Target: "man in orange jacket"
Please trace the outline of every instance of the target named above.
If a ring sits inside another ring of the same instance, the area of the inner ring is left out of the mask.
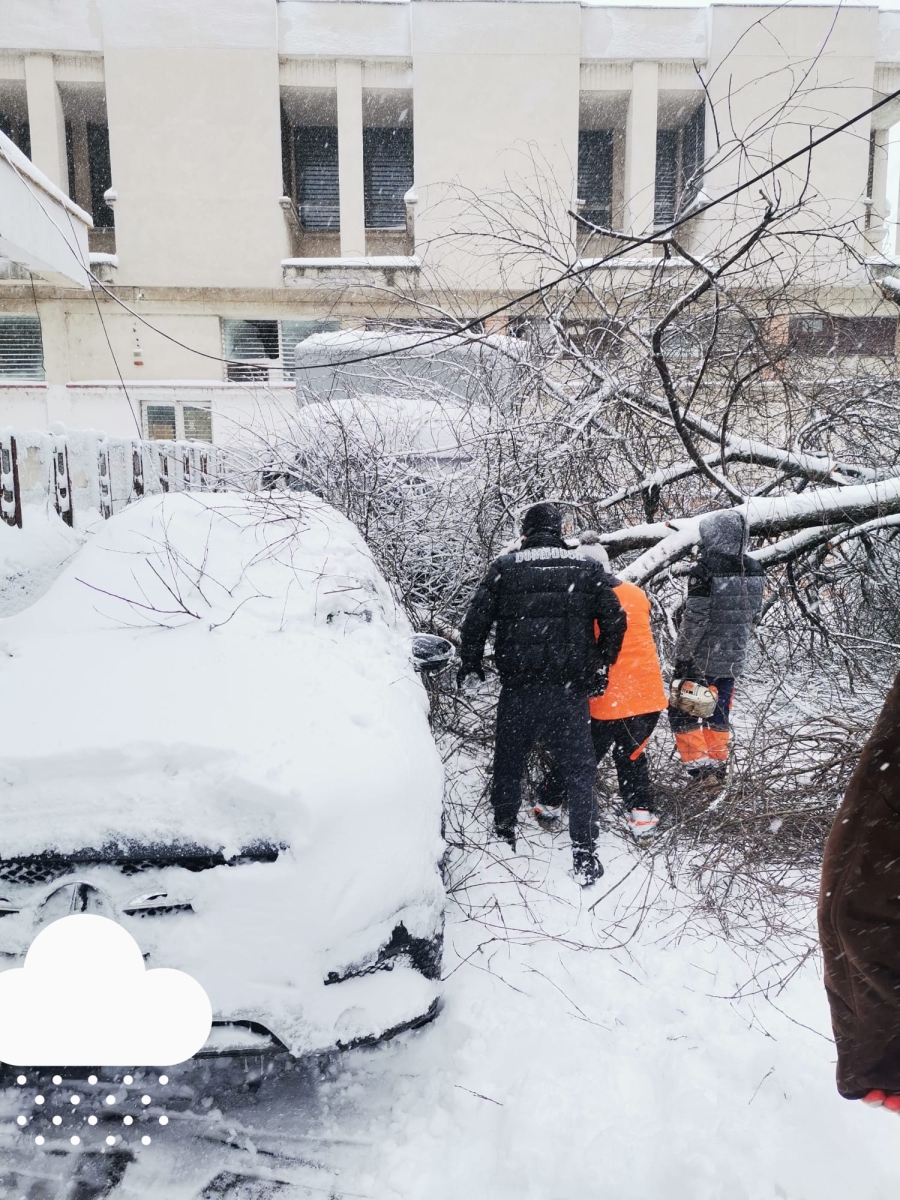
[[[645,751],[662,712],[668,703],[650,621],[650,601],[640,587],[612,576],[611,586],[626,616],[627,627],[618,657],[609,669],[607,686],[603,694],[590,699],[591,733],[598,764],[612,747],[620,794],[626,811],[626,822],[636,837],[652,833],[658,824]],[[561,793],[557,785],[555,767],[551,766],[543,787],[541,800],[535,805],[535,815],[540,823],[551,828],[561,812],[561,804],[553,802]],[[579,546],[585,556],[598,560],[609,575],[609,559],[595,532],[587,531],[580,535]]]

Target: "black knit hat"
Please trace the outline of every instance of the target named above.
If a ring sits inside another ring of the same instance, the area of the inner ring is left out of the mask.
[[[541,532],[553,534],[560,538],[562,533],[562,516],[560,511],[554,504],[543,502],[531,506],[523,515],[521,528],[523,537],[527,538]]]

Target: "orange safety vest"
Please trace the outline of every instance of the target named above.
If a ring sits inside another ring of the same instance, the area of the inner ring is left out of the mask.
[[[626,615],[627,627],[618,657],[609,670],[609,682],[604,695],[590,699],[590,716],[598,720],[614,720],[662,710],[667,707],[667,699],[655,644],[650,624],[650,602],[643,590],[631,583],[622,581],[613,589]],[[599,627],[595,624],[595,629],[599,634]]]

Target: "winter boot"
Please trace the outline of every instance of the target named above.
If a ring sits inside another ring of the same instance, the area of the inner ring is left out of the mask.
[[[552,805],[540,802],[535,804],[534,809],[534,814],[535,818],[541,827],[545,829],[554,829],[558,827],[560,817],[562,810],[562,805]]]
[[[602,877],[604,869],[595,854],[587,850],[576,848],[573,851],[573,875],[576,882],[583,888],[589,887]]]
[[[516,849],[516,827],[501,825],[495,822],[494,828],[495,836],[500,840],[507,843],[514,852]]]
[[[700,781],[703,789],[708,793],[715,794],[725,787],[727,768],[726,763],[718,763],[708,767],[702,772]]]
[[[654,834],[659,822],[659,818],[657,814],[649,810],[640,808],[633,808],[627,813],[625,818],[627,827],[636,838]]]

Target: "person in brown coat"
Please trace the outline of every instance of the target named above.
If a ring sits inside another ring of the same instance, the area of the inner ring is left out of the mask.
[[[826,843],[818,913],[827,991],[837,1052],[837,1089],[847,1099],[862,1099],[900,1113],[900,678],[898,674],[870,737],[862,751]]]

